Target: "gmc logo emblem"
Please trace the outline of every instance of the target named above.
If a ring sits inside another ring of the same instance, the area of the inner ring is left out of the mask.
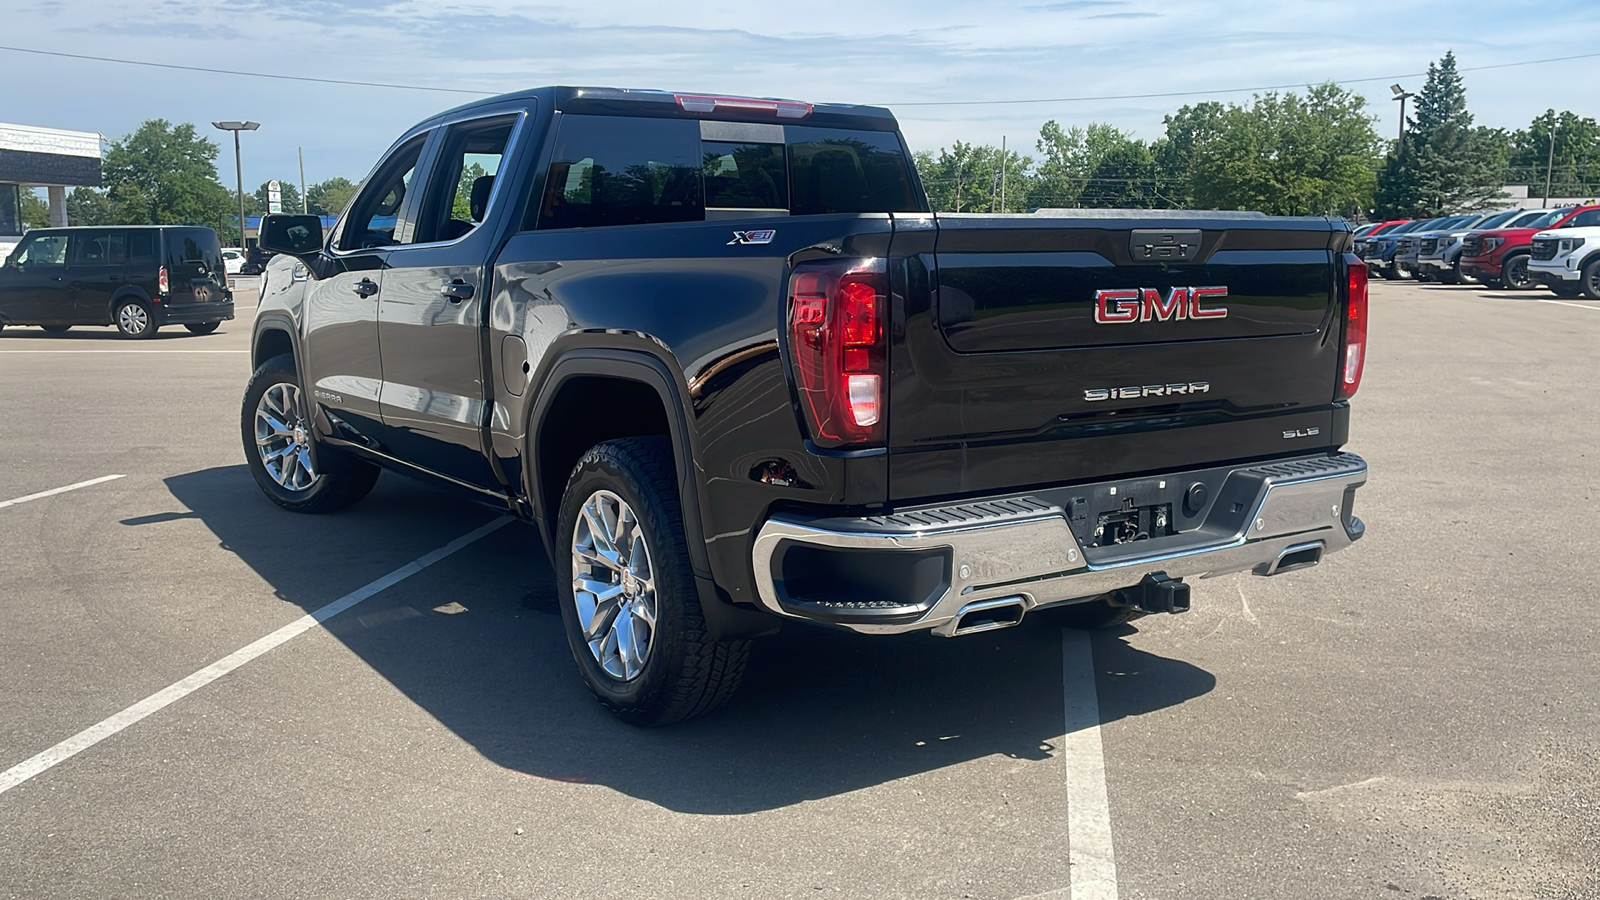
[[[1228,289],[1224,286],[1172,287],[1163,298],[1159,289],[1150,288],[1134,289],[1103,289],[1095,291],[1095,322],[1105,324],[1120,324],[1141,322],[1225,318],[1229,311],[1224,307],[1204,308],[1202,302],[1228,296]]]

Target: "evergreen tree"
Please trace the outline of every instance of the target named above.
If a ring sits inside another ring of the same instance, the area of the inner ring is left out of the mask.
[[[1508,146],[1504,133],[1494,129],[1474,128],[1453,50],[1430,66],[1424,87],[1416,96],[1415,111],[1403,140],[1394,148],[1378,177],[1376,200],[1379,217],[1427,217],[1483,208],[1501,195]]]

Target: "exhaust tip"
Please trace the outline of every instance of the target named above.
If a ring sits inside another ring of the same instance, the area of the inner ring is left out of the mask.
[[[972,603],[965,607],[948,623],[935,630],[935,634],[946,637],[953,637],[1007,628],[1020,623],[1028,608],[1027,600],[1022,595]]]
[[[1319,542],[1312,544],[1292,546],[1284,550],[1273,562],[1257,566],[1252,571],[1254,575],[1271,576],[1314,566],[1320,563],[1324,552],[1324,545]]]

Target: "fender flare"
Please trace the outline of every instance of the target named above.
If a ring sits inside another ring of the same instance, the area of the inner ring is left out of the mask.
[[[776,631],[777,619],[750,607],[738,606],[725,599],[714,583],[704,539],[703,511],[704,501],[695,469],[696,439],[689,406],[670,365],[654,353],[640,349],[586,347],[567,350],[551,363],[530,405],[523,440],[522,475],[535,525],[552,560],[561,549],[556,540],[555,510],[546,508],[536,444],[554,400],[566,383],[577,377],[603,377],[641,383],[655,390],[665,410],[674,457],[686,543],[702,611],[709,631],[717,638],[751,637]]]
[[[280,331],[288,336],[298,371],[304,371],[300,368],[303,363],[300,338],[296,325],[292,317],[285,313],[273,311],[259,313],[253,325],[250,347],[252,372],[263,360],[256,360],[257,350],[264,334],[270,331]]]
[[[108,323],[115,324],[117,306],[131,296],[148,306],[154,306],[148,293],[143,289],[135,285],[123,285],[113,292],[106,308],[106,318]]]

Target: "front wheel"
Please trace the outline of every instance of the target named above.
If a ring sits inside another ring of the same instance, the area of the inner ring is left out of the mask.
[[[198,335],[205,335],[215,332],[220,326],[220,321],[213,321],[202,323],[188,324],[184,326],[190,333]]]
[[[300,387],[292,355],[284,354],[265,361],[255,372],[247,386],[241,412],[242,437],[248,465],[261,490],[276,504],[293,512],[322,513],[340,510],[357,502],[371,492],[379,473],[377,466],[327,447],[315,445],[308,408]]]
[[[1503,265],[1501,281],[1505,289],[1521,291],[1533,289],[1539,283],[1534,279],[1529,267],[1529,257],[1525,254],[1519,254],[1507,260]]]
[[[557,567],[562,617],[570,647],[585,684],[601,703],[627,723],[643,726],[659,725],[704,714],[724,704],[738,689],[749,655],[749,641],[717,641],[708,635],[687,553],[671,446],[664,437],[638,437],[604,442],[588,451],[573,470],[561,502]]]
[[[1600,256],[1597,256],[1586,264],[1582,271],[1582,275],[1579,282],[1584,296],[1592,300],[1600,300]]]

